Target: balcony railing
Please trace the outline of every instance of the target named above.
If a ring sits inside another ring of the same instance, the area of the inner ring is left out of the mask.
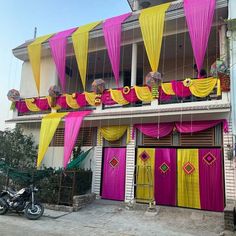
[[[37,114],[43,114],[50,113],[52,109],[56,110],[59,112],[83,110],[93,110],[97,109],[101,110],[114,109],[120,108],[124,109],[132,107],[135,109],[145,106],[150,106],[154,100],[160,106],[168,104],[189,103],[207,101],[221,100],[222,84],[221,86],[222,80],[215,78],[204,78],[200,79],[187,79],[183,81],[177,81],[169,83],[162,83],[158,93],[155,89],[144,86],[125,87],[123,88],[106,90],[100,95],[91,92],[68,94],[61,95],[53,100],[49,97],[45,97],[25,99],[16,102],[16,108],[18,112],[18,116]],[[223,85],[223,90],[226,90]]]

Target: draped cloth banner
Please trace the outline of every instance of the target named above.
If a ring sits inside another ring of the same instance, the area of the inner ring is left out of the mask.
[[[29,44],[27,48],[28,50],[29,59],[31,64],[34,77],[36,85],[37,90],[39,95],[40,95],[40,74],[41,56],[41,49],[42,43],[48,40],[53,34],[49,34],[41,37],[36,38],[33,43]]]
[[[130,130],[129,126],[110,126],[108,127],[103,127],[99,128],[98,133],[98,134],[106,140],[110,142],[113,142],[118,140],[126,133],[127,133],[127,137],[126,142],[128,144],[130,140],[129,137],[130,137],[129,132],[130,134]],[[101,140],[101,138],[98,139]]]
[[[63,92],[67,91],[66,90],[66,76],[65,72],[66,62],[66,51],[67,37],[68,37],[77,29],[75,28],[67,30],[58,33],[51,38],[50,37],[49,42],[53,59],[55,63],[57,71],[62,89]]]
[[[47,115],[42,119],[42,120],[40,132],[39,147],[38,152],[37,167],[40,167],[42,161],[50,143],[59,124],[62,118],[68,114],[69,113],[51,113]]]
[[[121,25],[131,14],[132,13],[128,13],[122,15],[107,19],[103,24],[103,31],[106,45],[111,64],[117,87],[119,87],[119,83],[120,59],[120,54],[121,34]]]
[[[176,96],[181,97],[187,97],[191,96],[191,92],[189,88],[190,87],[185,87],[182,81],[171,81],[172,88]]]
[[[86,79],[87,65],[89,38],[89,31],[90,31],[97,26],[100,22],[100,21],[92,23],[79,27],[72,35],[72,40],[74,48],[75,55],[80,74],[80,76],[84,90],[85,90],[86,86]]]
[[[40,110],[44,111],[45,110],[49,110],[50,108],[50,104],[49,106],[48,101],[46,97],[44,98],[39,99],[41,98],[35,98],[35,103]]]
[[[80,111],[76,112],[72,112],[68,114],[65,118],[65,127],[64,146],[64,168],[66,168],[70,158],[77,139],[80,128],[83,120],[85,116],[89,115],[92,112],[90,111]]]
[[[172,133],[173,129],[176,128],[176,130],[180,133],[193,133],[203,131],[216,126],[222,123],[224,132],[227,133],[228,131],[228,124],[227,120],[223,119],[221,120],[200,121],[196,121],[188,122],[190,121],[184,122],[179,122],[161,123],[157,124],[153,123],[141,124],[135,124],[132,131],[132,138],[134,138],[134,133],[136,128],[137,129],[142,133],[147,136],[154,138],[161,138],[167,136]]]
[[[224,196],[223,181],[222,164],[221,149],[199,149],[199,164],[200,186],[201,208],[201,209],[214,211],[218,211],[222,212],[224,209]]]
[[[164,27],[165,16],[165,12],[166,12],[170,5],[170,3],[165,3],[167,4],[164,4],[142,10],[139,17],[139,21],[141,29],[143,39],[147,54],[152,71],[154,72],[158,70],[160,55],[162,43]]]
[[[28,109],[33,112],[37,112],[40,111],[40,110],[36,104],[35,103],[35,99],[33,98],[28,98],[30,99],[25,99],[25,102]]]
[[[175,206],[176,204],[176,149],[162,148],[156,148],[155,151],[155,200],[158,205],[168,205]]]
[[[123,201],[125,197],[125,180],[126,158],[126,148],[105,148],[104,152],[103,167],[102,188],[102,198],[107,199]]]
[[[215,0],[184,0],[184,10],[188,27],[194,55],[198,70],[199,73],[202,68],[204,59],[204,58],[206,51],[207,46],[212,24],[214,14],[215,6]]]
[[[129,104],[129,102],[125,100],[122,94],[122,91],[118,90],[114,90],[110,89],[111,98],[118,104],[123,105]]]
[[[155,153],[155,149],[153,148],[139,148],[137,154],[137,159],[136,180],[136,198],[138,202],[148,202],[154,200],[154,171]]]
[[[151,91],[149,89],[146,85],[145,87],[134,86],[134,89],[136,93],[136,95],[140,101],[147,102],[151,102],[153,100]]]
[[[200,203],[199,182],[199,170],[198,153],[198,149],[178,149],[177,154],[178,155],[177,159],[178,165],[177,163],[178,169],[178,206],[185,207],[196,208],[200,209]]]

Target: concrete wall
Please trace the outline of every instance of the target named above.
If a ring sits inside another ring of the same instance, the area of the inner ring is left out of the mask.
[[[46,57],[48,58],[42,58],[41,61],[41,69],[40,92],[40,96],[44,96],[48,95],[48,90],[51,85],[54,85],[58,83],[57,75],[55,65],[51,57]],[[38,95],[36,84],[34,79],[32,70],[31,65],[29,61],[27,61],[23,63],[22,68],[21,79],[20,88],[20,92],[21,96],[25,98],[32,97],[37,97]]]

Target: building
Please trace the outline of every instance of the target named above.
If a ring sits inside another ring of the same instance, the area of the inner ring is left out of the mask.
[[[106,88],[101,98],[96,96],[92,93],[83,94],[84,90],[77,64],[72,40],[73,36],[68,36],[66,43],[66,63],[65,67],[66,81],[65,92],[67,96],[57,98],[56,102],[60,109],[51,108],[47,98],[49,86],[62,84],[58,76],[58,71],[51,54],[51,44],[46,40],[42,42],[41,55],[40,84],[38,92],[32,70],[27,47],[34,41],[28,41],[13,50],[13,54],[19,59],[23,61],[20,92],[22,99],[17,105],[13,118],[7,122],[14,122],[23,128],[26,133],[32,133],[39,143],[41,120],[47,113],[56,112],[91,110],[91,114],[85,117],[78,138],[84,150],[94,147],[83,165],[93,171],[92,191],[104,198],[128,202],[134,199],[141,202],[150,202],[154,200],[159,204],[180,206],[218,211],[222,211],[227,201],[236,199],[235,170],[235,164],[231,157],[234,144],[233,130],[234,126],[234,109],[230,110],[234,95],[234,84],[231,83],[231,92],[225,86],[224,81],[217,78],[187,79],[199,77],[194,68],[195,60],[184,9],[183,1],[157,1],[127,0],[133,12],[125,18],[122,24],[119,74],[119,87],[124,88],[117,92],[114,76],[114,68],[111,64],[104,37],[103,23],[96,23],[89,33],[88,62],[87,66],[85,91],[91,91],[94,79],[104,79]],[[225,0],[216,0],[213,22],[210,26],[210,34],[202,68],[206,70],[204,77],[209,77],[211,65],[219,58],[230,70],[231,82],[235,74],[235,28],[233,20],[229,20],[227,25],[226,19],[235,19],[233,10],[235,3]],[[162,73],[163,79],[158,99],[154,89],[150,90],[145,84],[145,76],[152,70],[150,60],[140,27],[140,9],[167,2],[171,2],[165,13],[165,19],[158,70]],[[63,163],[64,141],[64,119],[59,125],[44,157],[42,164],[54,167],[61,167]],[[43,110],[44,103],[39,102],[43,100],[47,103]],[[99,104],[94,104],[97,98]]]

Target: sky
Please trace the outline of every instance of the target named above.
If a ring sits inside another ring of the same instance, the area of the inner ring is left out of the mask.
[[[10,126],[5,124],[5,120],[12,118],[12,113],[10,110],[10,103],[6,96],[8,91],[13,88],[19,90],[20,86],[21,70],[22,62],[13,56],[12,49],[18,46],[28,40],[33,38],[34,32],[34,28],[37,27],[37,36],[40,36],[61,31],[67,29],[115,16],[125,13],[130,12],[130,8],[126,0],[44,0],[0,0],[0,66],[0,78],[1,82],[0,91],[0,131]]]

